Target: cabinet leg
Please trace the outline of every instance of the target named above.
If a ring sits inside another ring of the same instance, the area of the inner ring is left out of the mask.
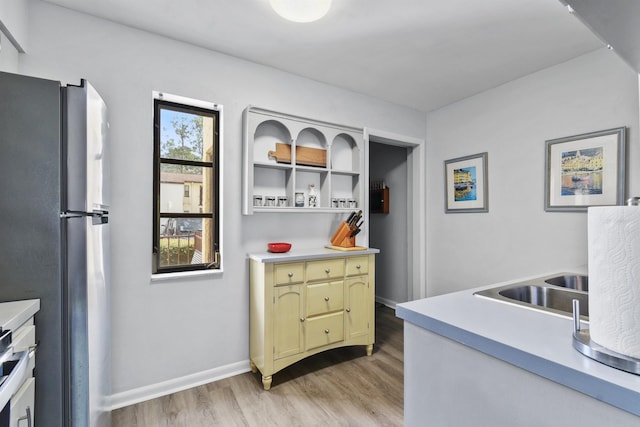
[[[262,376],[262,381],[264,389],[265,390],[270,390],[272,381],[272,377],[271,375],[269,376]]]
[[[251,372],[254,373],[258,372],[257,371],[257,367],[253,361],[251,359],[250,364]]]
[[[371,356],[373,352],[373,344],[371,344],[366,346],[366,354],[367,356]]]

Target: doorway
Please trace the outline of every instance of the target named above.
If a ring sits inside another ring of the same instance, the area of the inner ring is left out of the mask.
[[[368,137],[368,182],[383,182],[388,189],[389,206],[388,213],[369,213],[369,245],[382,251],[376,256],[376,301],[393,308],[396,304],[426,296],[425,273],[426,247],[425,238],[424,155],[424,140],[369,129],[367,133]]]

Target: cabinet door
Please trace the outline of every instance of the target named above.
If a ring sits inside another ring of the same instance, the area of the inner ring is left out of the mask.
[[[347,340],[360,336],[369,334],[370,315],[372,308],[372,297],[369,288],[369,276],[361,276],[345,280],[346,294],[346,299],[345,310],[346,316],[345,320],[346,324],[346,328]]]
[[[27,379],[16,393],[11,399],[10,404],[10,427],[25,427],[33,425],[33,416],[35,397],[35,378],[32,377]]]
[[[303,284],[282,286],[275,287],[274,314],[274,359],[277,359],[293,355],[303,351],[302,318],[303,320]]]

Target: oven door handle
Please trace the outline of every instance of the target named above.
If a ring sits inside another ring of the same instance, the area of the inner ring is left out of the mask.
[[[33,353],[28,350],[15,353],[5,362],[19,360],[17,362],[0,387],[0,408],[4,408],[23,383],[28,377],[28,369],[29,360]]]

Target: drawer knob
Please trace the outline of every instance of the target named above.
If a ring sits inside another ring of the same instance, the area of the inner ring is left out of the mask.
[[[289,272],[288,275],[289,278],[293,277],[293,273],[291,272]]]
[[[329,335],[330,331],[329,329],[325,329],[324,331],[327,335],[328,333]]]
[[[352,310],[350,308],[346,308],[346,312],[350,313],[349,312]]]
[[[301,317],[300,320],[300,322],[304,322],[306,320],[305,317]]]
[[[358,263],[356,266],[357,269],[360,269],[361,267],[360,263],[359,265]]]
[[[325,268],[325,273],[329,274],[330,273],[330,269],[328,267],[326,270]]]
[[[323,298],[325,299],[324,300],[328,302],[330,298],[327,296]]]

